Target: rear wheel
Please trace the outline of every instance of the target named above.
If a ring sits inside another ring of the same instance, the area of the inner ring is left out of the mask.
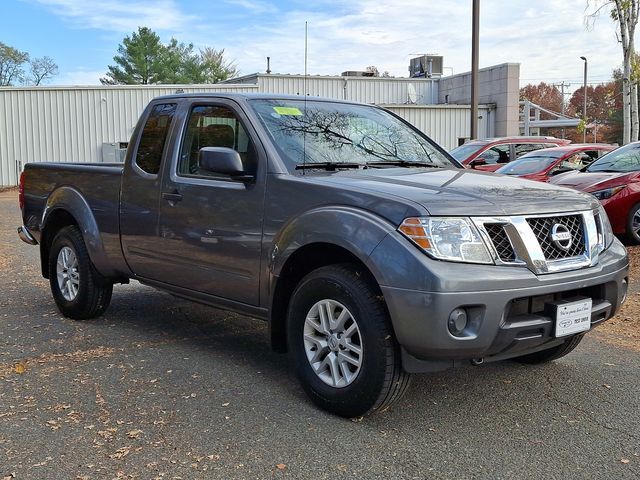
[[[69,318],[80,320],[94,318],[101,315],[109,305],[111,298],[113,285],[96,271],[90,259],[81,233],[77,226],[67,226],[60,230],[54,238],[50,249],[48,262],[50,286],[56,304],[63,315]]]
[[[626,239],[628,243],[635,245],[640,244],[640,203],[632,207],[629,212],[627,218]]]
[[[398,400],[405,393],[411,376],[402,370],[399,347],[395,341],[385,306],[376,289],[364,274],[351,265],[344,264],[319,268],[306,276],[293,293],[288,314],[288,343],[298,377],[304,389],[313,401],[322,408],[343,417],[354,417],[364,415],[383,408]]]
[[[580,343],[582,341],[583,335],[576,335],[566,341],[562,344],[555,347],[519,357],[514,358],[513,360],[521,363],[530,364],[539,364],[549,362],[565,356],[575,349]]]

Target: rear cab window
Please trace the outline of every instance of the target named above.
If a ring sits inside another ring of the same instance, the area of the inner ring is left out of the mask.
[[[157,175],[160,170],[160,167],[168,133],[173,119],[175,115],[177,103],[169,103],[167,104],[158,104],[153,106],[143,128],[137,148],[135,159],[135,164],[139,169],[148,174]]]

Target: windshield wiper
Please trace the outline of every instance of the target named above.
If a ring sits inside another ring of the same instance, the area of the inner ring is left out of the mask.
[[[415,161],[397,160],[389,160],[387,161],[380,161],[368,162],[367,166],[371,167],[382,166],[390,166],[413,167],[420,167],[439,168],[443,168],[430,162]]]
[[[307,169],[318,169],[333,170],[345,168],[353,168],[357,169],[361,167],[366,167],[366,165],[358,163],[344,162],[307,162],[309,163],[298,164],[295,166],[296,170]]]

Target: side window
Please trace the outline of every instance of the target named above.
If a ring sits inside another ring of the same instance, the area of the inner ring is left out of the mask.
[[[176,108],[176,104],[161,104],[154,106],[144,126],[137,150],[136,155],[135,162],[140,169],[150,174],[157,174],[159,171],[166,139]]]
[[[183,176],[197,176],[202,177],[216,175],[200,169],[198,163],[198,155],[201,148],[208,147],[224,147],[236,150],[240,155],[246,170],[250,172],[255,172],[256,160],[255,150],[242,124],[232,109],[224,106],[207,106],[194,106],[190,114],[182,144],[180,159],[177,174]]]
[[[522,143],[524,144],[515,144],[515,157],[518,158],[527,153],[538,150],[544,148],[544,144]]]
[[[486,164],[507,163],[509,162],[509,145],[497,145],[492,147],[484,152],[479,156]]]

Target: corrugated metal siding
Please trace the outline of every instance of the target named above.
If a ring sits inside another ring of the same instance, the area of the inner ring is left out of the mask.
[[[373,104],[402,104],[409,103],[409,90],[411,84],[416,93],[415,104],[435,104],[438,100],[437,81],[421,79],[366,78],[358,77],[324,77],[312,76],[306,77],[299,75],[286,76],[282,75],[259,75],[255,77],[261,92],[269,93],[302,95],[305,90],[308,95],[326,97]]]
[[[257,92],[257,85],[226,85],[210,86],[114,87],[85,87],[0,89],[0,185],[15,185],[23,163],[48,161],[63,162],[97,162],[101,160],[102,143],[124,142],[128,140],[141,112],[152,98],[175,93],[179,87],[186,93],[230,91],[235,92]]]
[[[396,105],[392,106],[387,105],[386,108],[395,113],[422,131],[448,151],[458,146],[458,138],[468,138],[470,134],[470,107],[461,105],[415,106]],[[482,106],[479,110],[479,130],[480,137],[493,137],[493,110]]]
[[[304,76],[258,75],[256,84],[222,84],[207,86],[151,86],[0,88],[0,185],[16,185],[21,167],[27,162],[59,161],[64,162],[100,162],[102,157],[102,143],[127,142],[143,108],[152,98],[173,93],[179,88],[186,93],[209,92],[263,92],[293,94],[304,92]],[[312,95],[386,105],[393,111],[426,133],[448,150],[456,146],[459,137],[469,137],[470,107],[461,105],[406,105],[408,84],[413,84],[420,102],[420,96],[430,96],[437,84],[430,81],[406,79],[365,79],[347,76],[346,85],[343,77],[307,77],[307,91]],[[480,136],[494,137],[495,111],[480,107]]]

